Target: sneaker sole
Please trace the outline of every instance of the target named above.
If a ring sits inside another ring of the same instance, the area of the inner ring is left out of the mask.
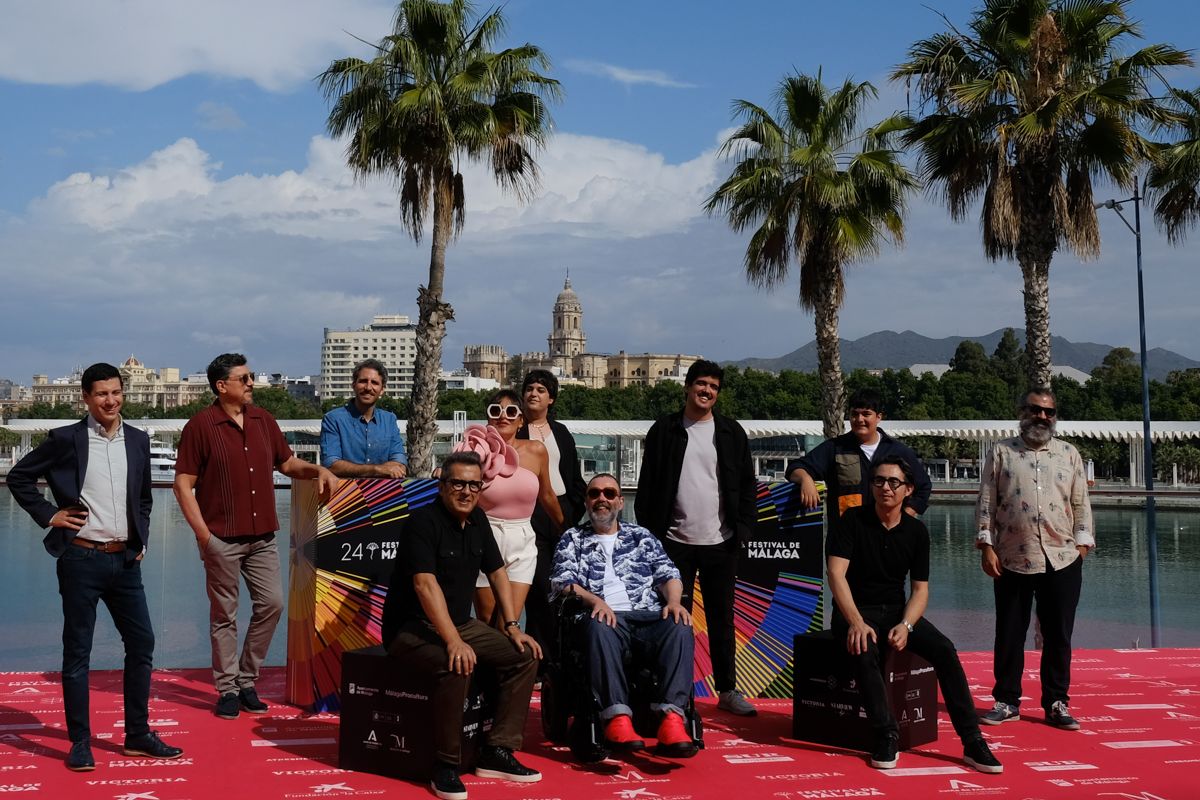
[[[655,754],[660,756],[674,758],[690,758],[695,756],[699,750],[694,744],[682,743],[684,744],[666,745],[656,745],[654,749]]]
[[[898,758],[890,761],[878,761],[874,759],[869,760],[870,766],[874,768],[883,770],[895,768],[898,762]]]
[[[240,710],[249,714],[265,714],[269,712],[269,707],[253,708],[247,707],[243,705]]]
[[[632,752],[638,752],[644,750],[646,746],[644,740],[638,740],[627,742],[617,742],[605,739],[603,745],[607,748],[611,750],[629,753]]]
[[[87,765],[77,766],[67,765],[67,767],[70,771],[79,772],[85,772],[94,771],[95,767],[93,763],[93,765]]]
[[[969,757],[963,758],[965,764],[982,773],[989,774],[999,774],[1003,773],[1003,765],[990,765],[982,764]]]
[[[1006,723],[1020,720],[1020,714],[1011,716],[1000,719],[991,719],[987,717],[980,717],[979,721],[983,724],[992,725],[1000,725]]]
[[[482,778],[492,778],[521,783],[533,783],[540,782],[542,778],[541,772],[533,775],[516,775],[498,770],[484,769],[477,768],[474,772],[474,776]]]
[[[1081,725],[1077,722],[1070,724],[1061,724],[1047,720],[1047,724],[1052,727],[1062,730],[1072,731],[1076,731],[1080,729]]]
[[[738,710],[720,705],[719,703],[717,707],[719,710],[739,716],[744,716],[748,717],[757,716],[757,710],[752,707],[748,710]]]
[[[467,800],[468,796],[467,792],[465,790],[460,792],[456,791],[446,791],[440,790],[431,782],[430,786],[438,800]]]
[[[182,750],[178,753],[170,755],[158,755],[145,751],[127,748],[123,748],[123,755],[128,756],[139,756],[161,760],[169,760],[181,757],[183,754]]]
[[[214,716],[222,719],[233,720],[237,719],[239,716],[239,712],[235,712],[231,714],[227,714],[218,712],[214,712]]]

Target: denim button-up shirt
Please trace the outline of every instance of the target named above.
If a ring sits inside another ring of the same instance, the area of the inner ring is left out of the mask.
[[[370,420],[364,419],[357,409],[352,399],[345,406],[330,410],[323,418],[320,443],[322,465],[328,468],[337,460],[344,460],[356,464],[383,464],[390,461],[407,464],[405,447],[399,431],[397,417],[389,411],[376,407]]]
[[[667,555],[658,539],[646,529],[629,523],[620,522],[612,557],[614,573],[622,582],[634,610],[660,611],[664,604],[657,588],[672,579],[680,579],[680,573]],[[606,556],[604,549],[589,523],[564,531],[557,545],[550,577],[552,589],[550,596],[551,600],[568,586],[578,585],[593,594],[603,598]]]

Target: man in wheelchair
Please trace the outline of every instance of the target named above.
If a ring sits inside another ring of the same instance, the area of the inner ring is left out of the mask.
[[[691,617],[681,603],[683,588],[678,571],[659,542],[648,530],[619,520],[624,503],[619,482],[610,474],[600,473],[589,482],[585,502],[590,522],[567,530],[558,542],[551,574],[552,596],[575,594],[589,610],[582,633],[583,657],[591,690],[600,708],[604,745],[615,750],[636,751],[646,746],[634,728],[625,658],[631,651],[649,664],[659,688],[650,708],[659,715],[656,754],[681,758],[694,756],[698,747],[684,720],[692,701],[693,637]]]

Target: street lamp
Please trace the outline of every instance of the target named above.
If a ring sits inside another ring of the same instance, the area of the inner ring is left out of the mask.
[[[1151,643],[1154,648],[1160,646],[1160,616],[1157,568],[1156,502],[1154,494],[1154,474],[1150,425],[1150,409],[1142,261],[1142,243],[1140,213],[1141,196],[1138,182],[1135,178],[1133,197],[1118,201],[1113,199],[1095,205],[1095,209],[1106,208],[1115,211],[1129,230],[1134,234],[1136,242],[1136,253],[1141,366],[1142,378],[1143,441],[1144,445],[1143,465],[1146,496],[1147,553],[1150,599]],[[1122,204],[1132,201],[1134,208],[1134,225],[1130,224],[1122,211]]]

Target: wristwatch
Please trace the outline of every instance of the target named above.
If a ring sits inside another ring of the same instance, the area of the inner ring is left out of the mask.
[[[507,629],[513,627],[519,627],[519,621],[514,620],[510,620],[505,623],[504,628]]]
[[[914,631],[914,626],[906,620],[902,620],[902,623],[910,634]]]

